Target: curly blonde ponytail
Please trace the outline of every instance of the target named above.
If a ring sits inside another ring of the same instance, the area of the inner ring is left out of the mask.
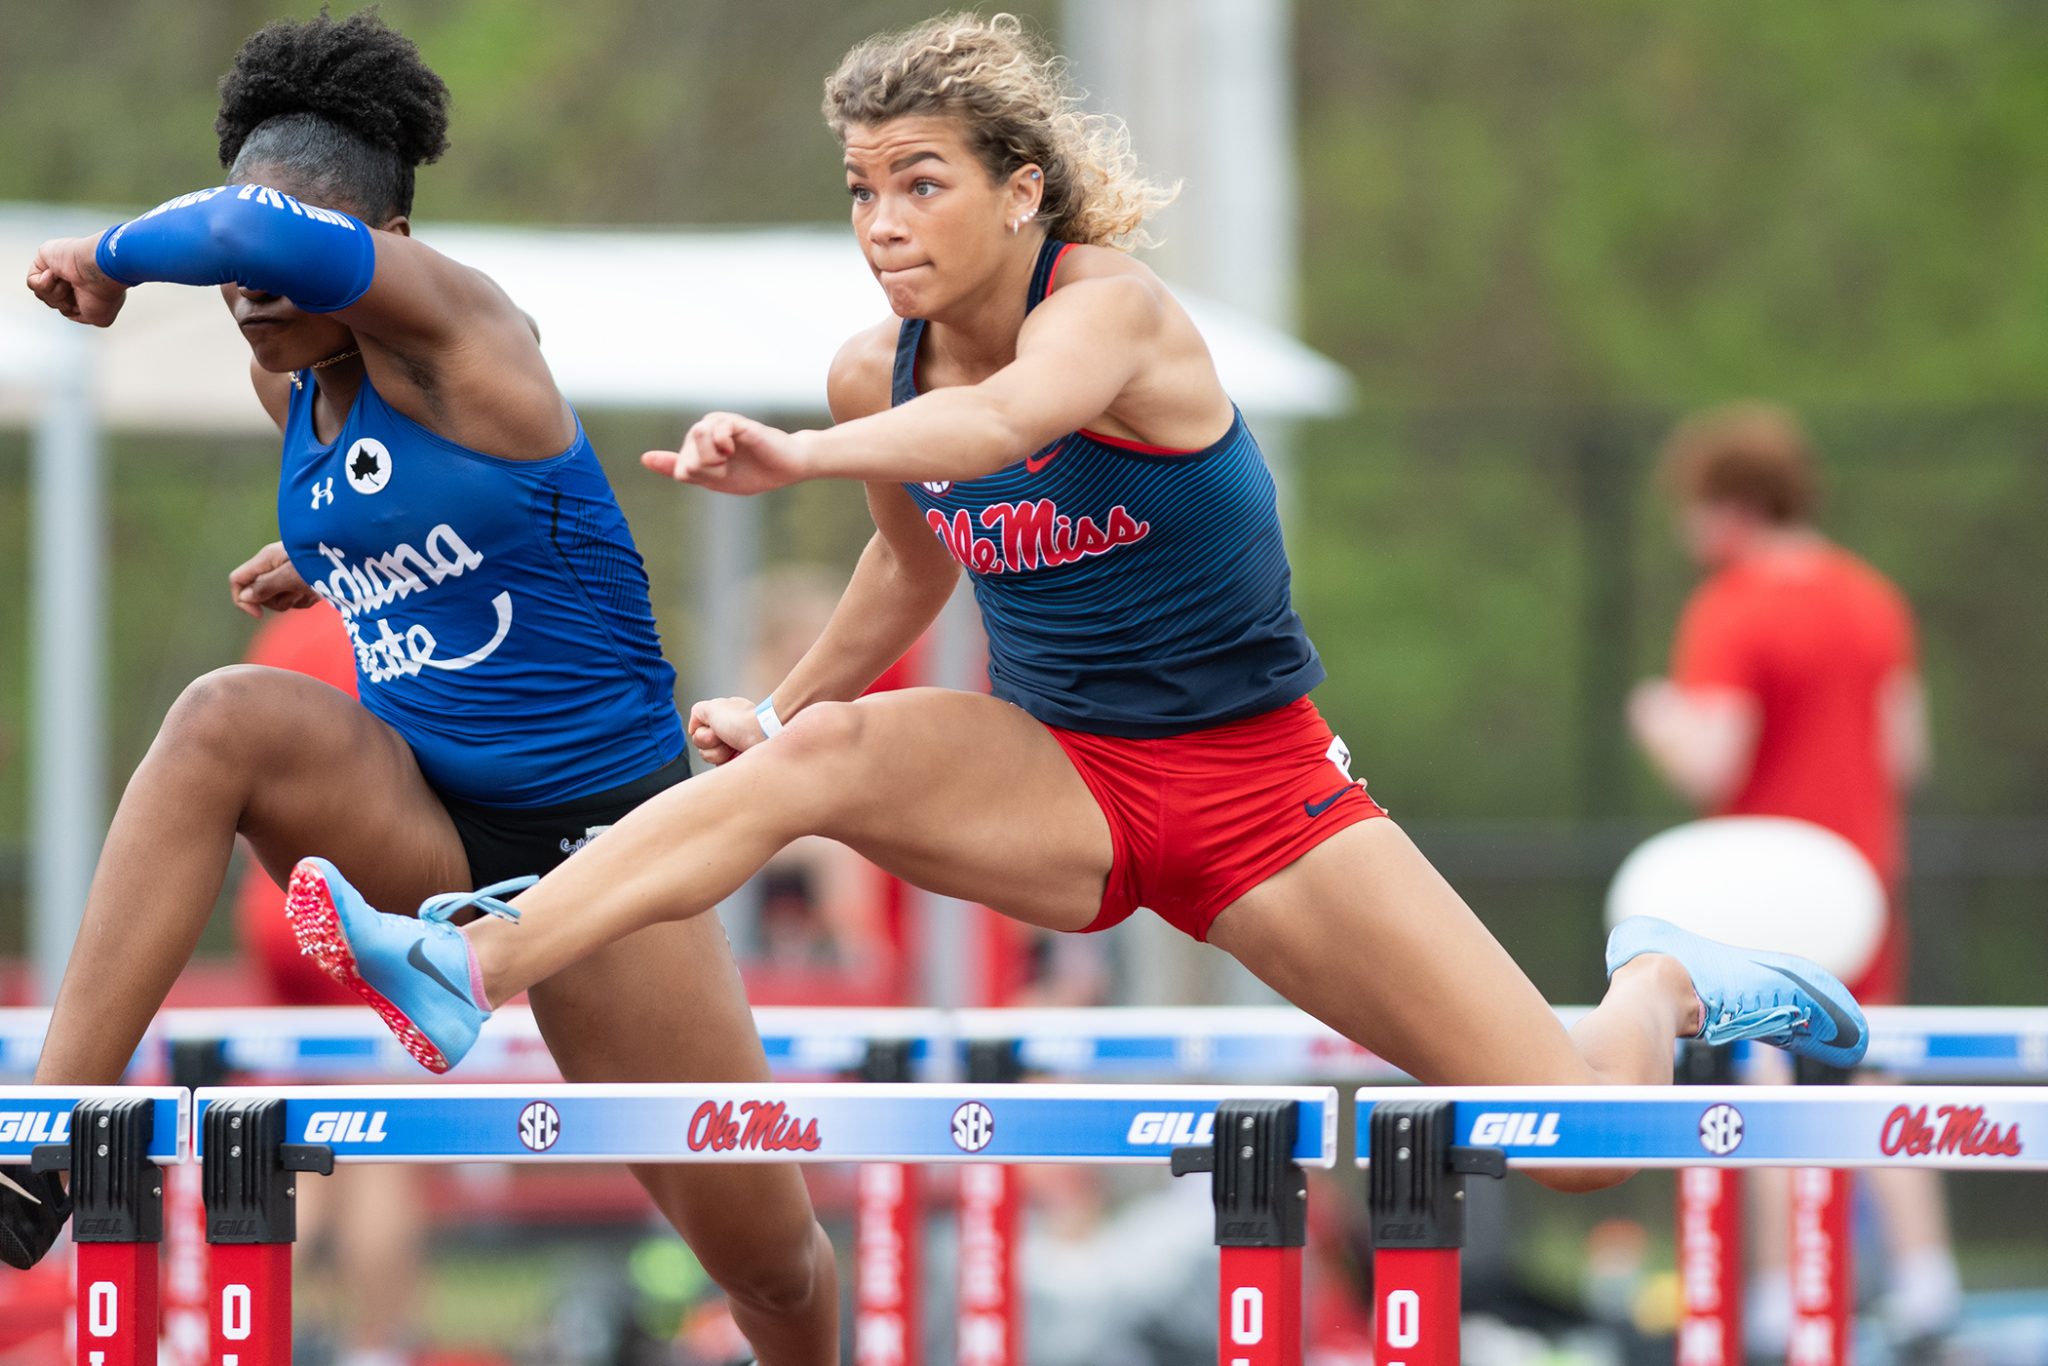
[[[843,143],[848,128],[914,115],[947,115],[961,122],[969,144],[992,178],[1001,179],[1028,163],[1040,166],[1045,180],[1039,216],[1051,237],[1126,250],[1151,244],[1144,223],[1174,198],[1177,187],[1163,187],[1142,176],[1121,120],[1083,111],[1064,61],[1026,33],[1015,15],[956,13],[937,17],[900,33],[877,35],[853,47],[825,83],[823,111],[827,124]]]

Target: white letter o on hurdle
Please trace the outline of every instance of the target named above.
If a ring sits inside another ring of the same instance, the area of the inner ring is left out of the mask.
[[[1401,1289],[1389,1292],[1385,1305],[1387,1342],[1392,1347],[1406,1349],[1414,1347],[1419,1340],[1419,1297],[1414,1290]]]
[[[248,1339],[251,1334],[251,1294],[248,1286],[241,1284],[229,1284],[222,1289],[221,1328],[223,1337],[234,1342]]]
[[[113,1282],[99,1281],[92,1284],[88,1293],[88,1331],[91,1336],[104,1338],[114,1336],[118,1326],[118,1290]]]
[[[1233,1290],[1231,1301],[1231,1338],[1235,1345],[1254,1345],[1263,1340],[1263,1293],[1258,1287],[1246,1286]]]

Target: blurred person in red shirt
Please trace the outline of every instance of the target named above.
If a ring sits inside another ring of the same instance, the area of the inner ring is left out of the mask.
[[[1870,965],[1847,985],[1866,1004],[1903,1004],[1906,948],[1902,914],[1904,793],[1924,777],[1930,758],[1925,693],[1918,670],[1913,612],[1901,592],[1876,569],[1823,535],[1812,522],[1818,491],[1814,456],[1805,431],[1790,411],[1763,403],[1715,408],[1680,425],[1664,446],[1661,471],[1676,502],[1680,535],[1690,556],[1708,573],[1681,614],[1672,656],[1672,677],[1641,683],[1629,701],[1629,725],[1658,773],[1706,815],[1776,815],[1811,821],[1844,837],[1865,855],[1888,891],[1887,921]],[[1939,1179],[1931,1172],[1889,1170],[1866,1173],[1882,1211],[1894,1263],[1889,1310],[1895,1331],[1907,1339],[1925,1338],[1944,1329],[1959,1308],[1959,1289]],[[1781,1350],[1790,1307],[1781,1246],[1789,1200],[1782,1182],[1764,1182],[1760,1279],[1752,1294],[1753,1346]]]

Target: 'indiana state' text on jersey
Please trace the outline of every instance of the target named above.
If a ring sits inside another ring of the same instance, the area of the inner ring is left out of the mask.
[[[674,672],[662,656],[641,559],[579,419],[573,444],[559,456],[524,462],[488,456],[441,438],[387,406],[366,376],[336,441],[323,445],[312,432],[312,384],[291,394],[277,507],[283,545],[306,584],[340,611],[354,646],[361,702],[405,738],[432,784],[461,799],[505,808],[550,805],[622,785],[675,759],[684,745],[673,699]]]
[[[1143,738],[1183,733],[1270,711],[1308,694],[1325,672],[1290,603],[1290,575],[1277,514],[1275,486],[1257,445],[1239,414],[1223,437],[1201,451],[1171,451],[1079,430],[1003,470],[968,481],[905,486],[951,554],[969,569],[988,638],[991,690],[1048,725],[1111,736]],[[891,403],[906,403],[917,395],[916,362],[925,322],[907,318],[900,327]],[[1046,241],[1034,272],[1026,309],[1044,299],[1066,244]]]

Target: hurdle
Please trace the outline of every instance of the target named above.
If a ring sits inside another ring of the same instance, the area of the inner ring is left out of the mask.
[[[1334,1166],[1339,1105],[1333,1087],[1231,1088],[906,1083],[731,1086],[518,1086],[208,1088],[194,1096],[197,1146],[207,1193],[212,1360],[231,1366],[285,1366],[289,1358],[293,1196],[297,1175],[352,1162],[729,1162],[1166,1164],[1177,1174],[1210,1173],[1218,1244],[1223,1250],[1218,1302],[1221,1366],[1300,1366],[1302,1351],[1301,1263],[1306,1211],[1305,1166]],[[983,1323],[962,1336],[971,1348],[959,1366],[1009,1360],[1001,1323]],[[887,1360],[891,1343],[856,1341],[858,1360]]]
[[[1342,1082],[1398,1080],[1399,1070],[1299,1012],[1285,1007],[1144,1008],[1116,1007],[1056,1010],[797,1009],[754,1012],[776,1079],[850,1077],[879,1082],[958,1077],[972,1066],[979,1079],[1033,1073],[1069,1081]],[[159,1014],[129,1076],[141,1080],[167,1078],[194,1088],[221,1080],[223,1069],[277,1084],[419,1076],[418,1069],[374,1016],[352,1007],[333,1008],[169,1010]],[[2048,1080],[2048,1009],[1995,1007],[1873,1008],[1869,1064],[1906,1079],[1929,1082]],[[855,1286],[858,1320],[873,1340],[908,1344],[895,1362],[915,1366],[921,1169],[913,1162],[863,1165],[855,1201]],[[1706,1165],[1681,1178],[1679,1204],[1687,1322],[1680,1335],[1684,1366],[1738,1361],[1739,1255],[1734,1170]],[[166,1170],[164,1309],[169,1360],[203,1359],[209,1326],[203,1204],[197,1166]],[[559,1084],[530,1012],[513,1007],[493,1017],[460,1076]],[[1006,1169],[976,1167],[959,1215],[992,1258],[970,1287],[981,1293],[1015,1285],[1016,1239],[1002,1236]],[[1815,1178],[1795,1181],[1801,1242],[1846,1276],[1849,1247],[1832,1236],[1847,1202]],[[0,1009],[0,1065],[26,1074],[40,1049],[47,1011]],[[1728,1069],[1739,1076],[1752,1049],[1741,1044],[1724,1054]],[[1021,1316],[1012,1292],[1006,1340],[1016,1344]],[[1729,1351],[1717,1359],[1701,1346],[1718,1339]],[[1719,1279],[1702,1269],[1719,1258]],[[1567,1023],[1582,1010],[1560,1009]]]
[[[1370,1168],[1369,1207],[1375,1241],[1376,1360],[1384,1366],[1458,1366],[1459,1268],[1466,1178],[1503,1176],[1509,1168],[1798,1168],[1821,1172],[1887,1166],[1983,1171],[2048,1170],[2048,1147],[2028,1149],[2025,1134],[2048,1132],[2048,1089],[2028,1087],[1676,1087],[1588,1088],[1362,1088],[1355,1094],[1359,1163]],[[1813,1306],[1796,1323],[1788,1360],[1792,1366],[1842,1366],[1846,1358],[1846,1269],[1825,1240],[1803,1239],[1795,1250],[1795,1276],[1815,1289]],[[1679,1360],[1717,1359],[1734,1344],[1680,1341]],[[1686,1327],[1698,1337],[1715,1337],[1715,1321],[1704,1320]]]

